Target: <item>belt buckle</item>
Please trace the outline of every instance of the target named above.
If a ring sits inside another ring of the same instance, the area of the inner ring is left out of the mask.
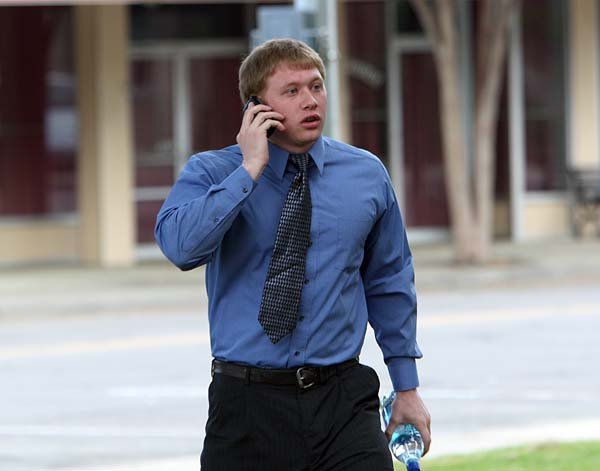
[[[312,381],[308,383],[304,383],[307,379],[304,375],[304,370],[309,371],[311,371],[306,367],[301,367],[297,369],[296,374],[297,382],[300,388],[303,389],[307,389],[315,385],[315,381]]]

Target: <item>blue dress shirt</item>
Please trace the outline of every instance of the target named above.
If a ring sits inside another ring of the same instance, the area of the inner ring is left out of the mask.
[[[242,165],[242,157],[239,145],[201,153],[191,157],[158,214],[155,235],[162,252],[179,268],[186,270],[205,264],[212,354],[218,359],[269,368],[292,368],[304,365],[331,365],[359,356],[368,321],[373,328],[396,391],[418,387],[418,378],[415,359],[422,356],[416,341],[416,299],[412,258],[401,216],[389,176],[379,159],[368,152],[322,136],[309,151],[313,161],[308,169],[312,201],[311,243],[307,255],[305,280],[296,329],[276,344],[272,344],[258,321],[262,293],[274,244],[281,211],[295,172],[293,165],[287,165],[288,153],[269,142],[270,161],[256,183]]]

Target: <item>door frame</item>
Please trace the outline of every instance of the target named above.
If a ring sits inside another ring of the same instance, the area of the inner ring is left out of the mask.
[[[388,133],[388,141],[390,169],[390,173],[401,210],[405,212],[406,198],[404,181],[405,176],[404,153],[404,126],[402,86],[402,63],[401,58],[403,54],[419,52],[431,52],[431,47],[428,39],[421,35],[397,35],[388,38],[387,57]],[[431,227],[406,228],[411,242],[422,243],[445,241],[449,240],[450,236],[449,228],[431,226]],[[388,18],[396,16],[387,14]]]
[[[191,104],[189,74],[189,64],[192,59],[202,59],[239,57],[247,51],[247,42],[242,40],[204,40],[191,42],[185,41],[152,41],[133,43],[129,50],[129,61],[148,59],[171,59],[173,78],[172,82],[173,124],[172,130],[174,143],[173,179],[176,180],[192,152],[191,113]],[[166,198],[171,188],[170,186],[152,187],[136,187],[134,189],[134,204],[146,201],[155,201]],[[153,259],[160,257],[160,252],[155,243],[136,243],[136,255],[138,260]]]

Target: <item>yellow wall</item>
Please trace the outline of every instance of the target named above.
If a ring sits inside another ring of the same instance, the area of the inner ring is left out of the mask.
[[[600,160],[599,131],[600,129],[599,112],[600,101],[599,97],[600,91],[599,71],[598,18],[597,0],[573,0],[569,2],[570,8],[570,37],[569,70],[570,76],[568,93],[570,106],[570,147],[569,151],[572,165],[579,167],[598,167]]]
[[[560,195],[544,195],[527,194],[524,200],[523,215],[523,239],[538,239],[554,237],[562,237],[570,234],[569,211],[569,205],[566,196]]]
[[[58,261],[76,261],[79,255],[78,236],[78,223],[74,221],[55,221],[51,220],[21,221],[16,220],[12,222],[0,222],[0,265],[5,265],[27,263],[40,263]]]
[[[494,237],[508,237],[510,234],[510,211],[509,202],[505,200],[500,200],[495,202],[494,209]]]

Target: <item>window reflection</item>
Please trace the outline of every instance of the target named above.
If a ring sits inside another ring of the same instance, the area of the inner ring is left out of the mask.
[[[75,156],[77,151],[78,119],[76,109],[76,85],[73,61],[72,7],[3,7],[0,23],[1,38],[0,47],[0,216],[47,215],[74,211],[76,200]]]

